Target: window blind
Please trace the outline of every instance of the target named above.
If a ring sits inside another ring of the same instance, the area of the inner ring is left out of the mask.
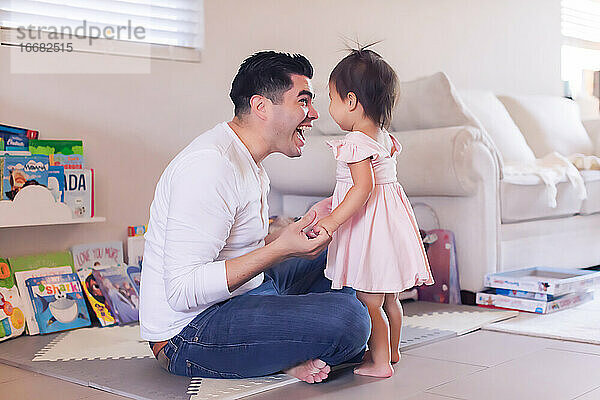
[[[600,0],[561,0],[561,23],[562,35],[568,38],[595,43],[600,43]]]
[[[8,28],[41,30],[48,32],[72,32],[86,36],[162,45],[177,46],[197,49],[201,49],[203,44],[203,0],[197,0],[38,0],[0,0],[0,25]]]

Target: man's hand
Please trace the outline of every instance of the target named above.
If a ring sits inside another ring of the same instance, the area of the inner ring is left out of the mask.
[[[309,212],[296,222],[282,229],[279,237],[270,244],[289,257],[301,257],[310,259],[315,258],[324,251],[331,240],[330,236],[325,230],[321,230],[314,238],[309,238],[305,232],[305,229],[311,226],[315,221],[317,214],[314,210],[310,210]]]

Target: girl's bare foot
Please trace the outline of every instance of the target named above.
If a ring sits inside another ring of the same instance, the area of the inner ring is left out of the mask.
[[[384,363],[376,364],[372,361],[364,362],[354,369],[354,373],[358,375],[370,376],[374,377],[387,378],[393,375],[394,371],[390,363]]]
[[[330,371],[330,366],[323,361],[319,359],[315,359],[306,361],[296,366],[283,371],[285,373],[289,375],[293,376],[302,381],[309,383],[317,383],[321,382],[327,378]]]
[[[399,361],[401,357],[400,351],[398,349],[394,351],[393,349],[391,352],[391,363],[393,364],[399,362]]]

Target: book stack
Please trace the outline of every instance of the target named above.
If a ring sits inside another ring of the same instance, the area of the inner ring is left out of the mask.
[[[94,216],[93,170],[85,168],[83,153],[83,144],[81,140],[40,140],[38,131],[0,124],[0,200],[14,200],[17,194],[22,188],[32,185],[40,185],[48,188],[52,193],[56,201],[65,203],[73,210],[73,217],[83,217],[90,218]]]
[[[600,284],[600,272],[587,270],[538,267],[500,273],[487,274],[484,281],[485,290],[476,294],[476,303],[480,306],[484,307],[508,309],[543,314],[551,313],[576,306],[592,300],[594,296],[592,288]]]

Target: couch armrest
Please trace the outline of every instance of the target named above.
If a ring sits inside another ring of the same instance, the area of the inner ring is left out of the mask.
[[[471,196],[476,192],[478,183],[483,179],[498,179],[498,168],[492,148],[486,146],[481,131],[471,127],[451,127],[424,130],[397,132],[392,133],[402,144],[403,150],[398,157],[398,179],[409,196]],[[313,196],[329,196],[334,190],[336,162],[325,141],[340,138],[340,136],[309,136],[308,140],[301,157],[293,159],[288,158],[280,154],[271,155],[264,162],[273,188],[283,194]],[[481,177],[481,171],[491,170],[484,163],[494,163],[493,170],[496,175]],[[488,153],[489,157],[480,157],[484,153]]]
[[[403,145],[403,151],[398,157],[398,178],[409,196],[470,196],[474,194],[481,180],[499,180],[499,167],[495,150],[489,143],[482,132],[474,127],[462,126],[399,132],[392,133]],[[489,170],[493,171],[491,176]]]
[[[600,119],[592,119],[583,121],[583,124],[594,145],[594,155],[600,156]]]

